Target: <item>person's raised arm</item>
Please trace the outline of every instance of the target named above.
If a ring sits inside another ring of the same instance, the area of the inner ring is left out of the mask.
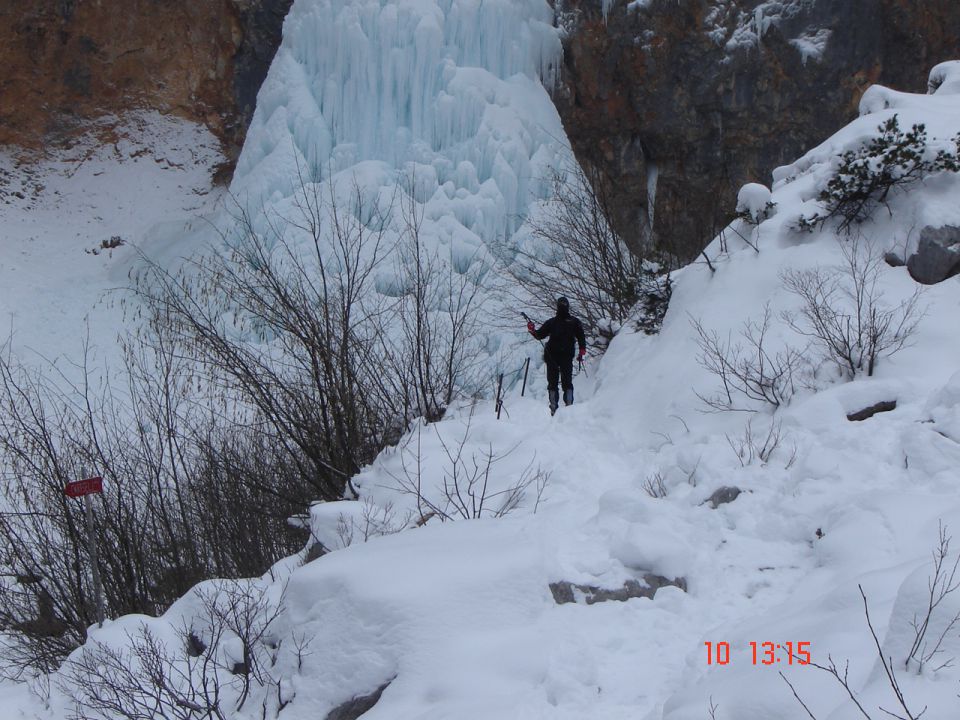
[[[544,323],[539,329],[532,332],[532,333],[536,339],[541,340],[547,337],[551,334],[553,325],[553,318],[551,318],[544,322]]]

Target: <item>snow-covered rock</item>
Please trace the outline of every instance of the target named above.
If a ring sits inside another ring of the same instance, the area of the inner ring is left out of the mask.
[[[934,67],[929,74],[928,85],[928,92],[931,94],[944,95],[953,95],[960,94],[960,61],[955,60],[942,63]]]
[[[761,184],[755,183],[750,183],[743,186],[738,193],[736,209],[737,213],[747,216],[754,224],[758,224],[770,216],[772,207],[772,194],[769,188]]]
[[[928,226],[921,230],[917,249],[907,260],[907,268],[914,279],[923,284],[934,284],[960,273],[960,227],[950,225],[937,228]]]

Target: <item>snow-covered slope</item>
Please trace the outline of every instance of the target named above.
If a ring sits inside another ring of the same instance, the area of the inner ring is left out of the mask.
[[[939,522],[953,535],[960,526],[960,388],[960,277],[929,287],[920,298],[925,313],[908,347],[879,363],[875,376],[844,380],[779,315],[798,308],[798,299],[783,288],[783,271],[836,267],[855,241],[862,251],[908,253],[924,225],[960,224],[960,177],[942,172],[899,192],[851,237],[795,229],[798,216],[814,211],[817,192],[844,150],[858,147],[895,113],[903,126],[926,122],[931,147],[946,147],[960,129],[960,96],[944,81],[931,97],[871,90],[860,118],[776,176],[773,216],[755,228],[739,221],[706,250],[715,269],[698,262],[676,273],[676,290],[660,336],[620,333],[602,360],[576,379],[581,401],[550,419],[538,380],[532,397],[508,396],[500,420],[488,402],[451,411],[442,422],[415,429],[355,479],[365,502],[322,505],[312,511],[313,532],[332,552],[305,565],[291,557],[258,582],[283,609],[269,636],[275,659],[268,686],[254,693],[237,717],[324,718],[335,706],[389,684],[364,720],[403,718],[477,720],[520,718],[703,719],[750,720],[807,718],[780,671],[818,718],[860,718],[842,687],[824,671],[786,661],[765,665],[763,644],[808,643],[815,663],[849,663],[849,686],[874,718],[884,716],[877,706],[901,714],[870,634],[858,585],[862,586],[884,658],[889,656],[909,708],[931,720],[957,718],[960,670],[945,662],[960,656],[960,628],[948,625],[960,610],[960,593],[951,593],[931,616],[928,651],[943,633],[941,652],[921,670],[904,662],[925,609]],[[718,379],[700,366],[693,319],[722,338],[761,318],[767,303],[772,313],[766,348],[797,347],[817,368],[779,410],[752,404],[753,412],[710,412],[699,396],[714,393]],[[433,505],[451,513],[442,489],[484,460],[493,453],[485,518],[444,522],[436,515],[416,527]],[[649,574],[684,579],[686,588],[662,587],[652,599],[556,604],[551,582],[615,589]],[[93,641],[122,646],[142,622],[175,645],[174,629],[196,622],[201,605],[195,596],[185,598],[160,619],[122,618],[92,632]],[[903,267],[878,266],[883,306],[894,307],[918,287]],[[516,509],[501,518],[491,517],[513,486],[530,479]],[[856,423],[845,416],[882,401],[897,401],[896,409]],[[762,445],[773,427],[780,444],[760,460],[745,451],[751,440]],[[733,501],[715,508],[705,501],[722,485],[744,491]],[[729,663],[708,665],[706,643],[729,643]],[[421,502],[401,490],[420,481]],[[54,697],[52,715],[59,718],[66,700]],[[223,696],[226,708],[240,691],[231,685]],[[947,565],[958,557],[954,542]]]
[[[127,274],[137,260],[137,249],[161,259],[191,252],[191,234],[206,227],[200,216],[211,212],[220,193],[211,187],[211,175],[223,159],[217,139],[204,127],[189,122],[149,112],[106,119],[66,147],[50,146],[41,153],[6,148],[0,154],[0,323],[3,342],[11,335],[14,349],[27,360],[32,350],[51,359],[61,355],[77,362],[85,336],[100,350],[112,346],[123,317],[118,300],[110,291],[128,285]],[[116,236],[122,245],[109,247]]]

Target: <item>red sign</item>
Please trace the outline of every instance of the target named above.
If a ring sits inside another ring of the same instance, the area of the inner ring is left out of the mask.
[[[68,483],[65,489],[66,495],[73,498],[78,498],[90,494],[102,492],[102,477],[93,477],[86,479]]]

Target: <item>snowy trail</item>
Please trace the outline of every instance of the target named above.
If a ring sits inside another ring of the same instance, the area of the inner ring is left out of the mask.
[[[588,711],[605,718],[659,717],[664,701],[702,668],[702,639],[744,615],[744,597],[758,614],[778,606],[814,568],[815,560],[808,537],[785,541],[772,523],[753,523],[750,516],[778,516],[783,498],[740,497],[740,512],[715,511],[691,502],[659,506],[639,489],[659,438],[624,441],[625,433],[612,433],[595,400],[588,397],[550,418],[541,398],[512,399],[509,418],[484,420],[474,426],[493,426],[497,437],[509,437],[550,460],[554,475],[543,508],[527,522],[527,533],[535,534],[540,553],[527,559],[522,575],[540,577],[540,584],[529,589],[543,598],[531,633],[526,663],[547,662],[541,679],[527,690],[539,700],[505,717],[580,717]],[[627,564],[640,544],[649,544],[661,529],[669,535],[668,544],[688,532],[697,538],[690,546],[690,593],[668,588],[660,591],[655,599],[587,606],[581,604],[558,606],[544,592],[547,583],[558,580],[614,588],[634,574]],[[486,550],[476,547],[471,550],[472,563],[501,563],[498,557],[485,558]],[[450,708],[423,717],[452,717]],[[511,615],[511,610],[498,604],[498,618]],[[475,717],[492,717],[493,707],[485,714],[475,709]],[[479,412],[493,415],[490,407],[482,404]],[[499,529],[487,526],[488,534]]]

